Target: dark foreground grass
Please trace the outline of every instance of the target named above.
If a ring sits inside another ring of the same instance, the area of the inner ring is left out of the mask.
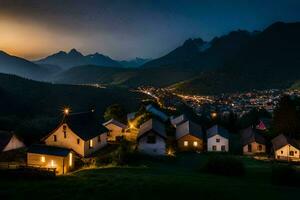
[[[285,199],[290,197],[299,198],[299,188],[273,185],[271,179],[271,164],[259,162],[249,159],[243,159],[246,165],[247,174],[243,177],[229,177],[213,175],[202,173],[197,170],[198,165],[207,157],[203,155],[183,155],[170,162],[166,161],[152,161],[143,166],[131,167],[94,169],[80,171],[67,176],[61,176],[53,180],[0,180],[0,199],[22,199],[26,198],[37,199],[133,199],[185,199],[189,198],[196,199],[278,199]]]

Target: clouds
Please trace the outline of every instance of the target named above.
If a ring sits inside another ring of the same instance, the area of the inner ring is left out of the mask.
[[[181,43],[189,37],[201,37],[208,40],[217,35],[223,34],[234,29],[243,28],[252,30],[261,29],[276,20],[291,21],[300,20],[300,15],[297,11],[300,7],[300,3],[295,0],[284,1],[232,0],[225,1],[221,0],[210,1],[206,0],[199,1],[193,0],[177,1],[165,0],[161,1],[141,0],[81,0],[0,0],[0,27],[2,34],[8,35],[19,32],[15,37],[16,41],[10,43],[7,36],[0,39],[0,46],[3,50],[22,47],[18,52],[29,57],[33,58],[59,50],[65,50],[74,47],[86,53],[98,51],[119,59],[128,58],[137,56],[148,57],[156,57],[167,52]],[[26,42],[30,41],[30,47],[26,48]]]

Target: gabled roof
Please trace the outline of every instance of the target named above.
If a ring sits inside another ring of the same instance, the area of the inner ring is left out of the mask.
[[[229,132],[227,131],[228,130],[218,125],[215,125],[213,126],[209,129],[207,131],[207,138],[214,137],[212,136],[219,135],[223,137],[228,139],[229,137]]]
[[[247,128],[243,130],[242,129],[241,136],[241,141],[243,146],[251,143],[256,142],[260,144],[265,144],[266,142],[264,137],[262,136],[256,131],[251,127]]]
[[[160,119],[165,122],[169,119],[169,116],[163,112],[152,105],[151,104],[146,106],[146,110],[154,115]]]
[[[51,135],[61,126],[66,123],[69,127],[77,136],[86,141],[93,138],[106,132],[109,130],[105,127],[96,119],[95,115],[96,114],[92,111],[88,112],[74,113],[63,116],[63,119],[57,128],[42,139],[43,141]]]
[[[144,135],[146,133],[150,131],[152,131],[157,134],[163,138],[167,138],[165,126],[163,123],[156,119],[152,118],[153,119],[150,119],[141,125],[139,131],[138,135],[138,139]]]
[[[0,152],[4,149],[9,142],[13,136],[13,133],[6,131],[0,131]]]
[[[298,142],[297,141],[290,138],[282,134],[279,135],[273,139],[272,140],[273,147],[275,151],[287,145],[290,145],[298,149],[300,149],[300,146]]]
[[[127,127],[128,126],[114,119],[110,119],[110,120],[104,123],[103,122],[103,126],[106,126],[110,124],[113,124],[123,129],[126,129]]]
[[[38,144],[37,144],[30,146],[27,152],[30,153],[42,154],[47,155],[62,156],[64,157],[68,155],[71,151],[72,150],[64,148],[58,147],[50,146]]]
[[[193,122],[189,121],[185,121],[176,127],[176,138],[177,140],[186,135],[190,134],[198,138],[203,139],[203,135],[202,128],[201,126]]]

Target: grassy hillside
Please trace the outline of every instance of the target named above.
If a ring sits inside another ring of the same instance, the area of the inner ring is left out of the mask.
[[[52,84],[33,81],[10,75],[0,74],[0,129],[13,130],[22,135],[26,135],[26,137],[29,141],[36,139],[40,136],[47,133],[57,122],[61,117],[61,111],[66,106],[70,107],[74,112],[85,111],[95,108],[100,120],[107,106],[117,103],[123,105],[128,112],[137,109],[139,106],[139,102],[142,97],[137,93],[133,93],[125,89],[117,88],[113,88],[103,89],[83,86],[61,85]]]

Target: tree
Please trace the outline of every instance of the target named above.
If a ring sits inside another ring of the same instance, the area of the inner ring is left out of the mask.
[[[126,113],[124,109],[121,105],[117,104],[114,104],[108,107],[107,108],[104,114],[104,119],[107,121],[111,119],[114,119],[124,123],[126,123]]]
[[[289,96],[284,96],[280,99],[278,107],[274,110],[274,130],[276,134],[285,134],[288,136],[293,137],[300,138],[300,114],[298,110],[297,109],[297,102],[296,100],[292,100]]]

